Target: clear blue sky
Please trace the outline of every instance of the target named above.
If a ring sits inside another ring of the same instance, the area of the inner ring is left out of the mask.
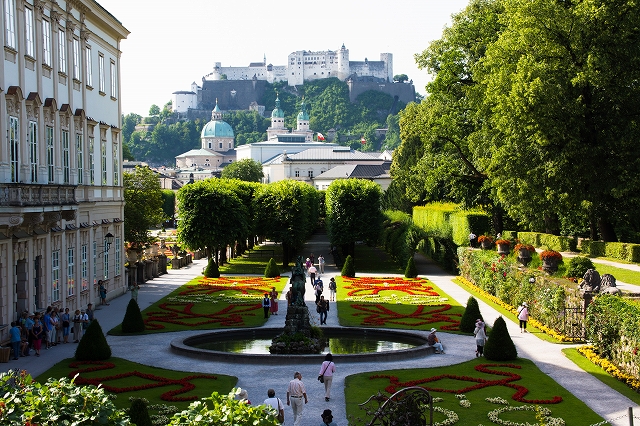
[[[440,38],[443,28],[451,23],[451,14],[459,12],[468,4],[468,0],[406,0],[395,4],[385,1],[325,0],[321,2],[284,0],[274,1],[241,0],[223,1],[199,0],[162,1],[154,0],[97,0],[100,4],[119,20],[131,33],[122,43],[122,107],[125,114],[132,112],[147,116],[150,104],[156,104],[161,107],[171,99],[171,93],[178,90],[190,90],[190,84],[194,81],[201,83],[202,76],[211,72],[214,62],[221,62],[223,66],[246,66],[251,62],[260,62],[266,54],[267,63],[285,65],[289,53],[299,50],[338,50],[343,43],[350,49],[350,60],[378,60],[381,52],[393,52],[394,74],[406,74],[413,80],[418,92],[424,94],[424,87],[429,78],[426,72],[415,67],[413,55],[424,50],[432,40]]]

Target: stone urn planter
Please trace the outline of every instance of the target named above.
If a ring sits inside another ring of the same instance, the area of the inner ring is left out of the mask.
[[[496,240],[497,250],[498,254],[504,255],[508,255],[510,252],[510,242],[506,240],[498,240],[497,242]]]
[[[551,250],[544,250],[540,255],[542,262],[542,269],[546,272],[550,273],[554,273],[558,270],[558,266],[561,260],[562,260],[562,256],[559,252]]]
[[[486,250],[487,250],[491,249],[493,241],[491,237],[485,236],[481,236],[479,237],[478,238],[478,242],[480,245],[481,249]]]
[[[132,264],[137,262],[138,258],[138,253],[136,250],[130,249],[126,251],[127,256],[127,260]]]
[[[535,248],[533,246],[522,244],[515,244],[514,251],[518,253],[518,260],[521,264],[526,265],[531,261],[532,257],[532,253],[535,252]]]

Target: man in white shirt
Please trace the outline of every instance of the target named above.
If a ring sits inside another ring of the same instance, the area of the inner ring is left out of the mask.
[[[303,375],[299,372],[294,372],[294,379],[290,381],[287,390],[287,405],[291,405],[293,411],[294,421],[294,426],[299,426],[301,422],[304,405],[308,402],[305,386],[301,380]],[[304,404],[301,402],[304,397]]]
[[[264,400],[264,404],[270,406],[276,410],[280,418],[284,420],[284,406],[279,398],[275,397],[275,389],[268,389],[268,398]]]
[[[312,287],[313,286],[315,282],[315,279],[317,271],[316,267],[312,264],[309,268],[308,270],[311,282]]]

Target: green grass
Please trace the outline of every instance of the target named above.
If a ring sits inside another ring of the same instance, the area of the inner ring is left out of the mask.
[[[492,364],[486,360],[481,358],[455,365],[435,368],[377,371],[348,376],[345,382],[347,418],[352,419],[361,416],[363,411],[357,406],[379,391],[389,395],[384,389],[391,384],[388,378],[371,378],[371,376],[388,375],[396,376],[399,382],[397,390],[423,379],[444,375],[457,375],[457,379],[448,378],[421,384],[422,386],[457,391],[477,383],[460,379],[465,376],[494,381],[506,377],[476,371],[474,367],[479,364]],[[581,401],[538,369],[533,362],[525,359],[519,359],[509,363],[522,367],[518,369],[503,367],[492,367],[492,369],[518,374],[522,379],[512,382],[529,390],[524,398],[531,400],[550,400],[555,396],[561,396],[562,402],[555,404],[538,404],[551,410],[551,416],[563,418],[568,426],[582,426],[600,422],[601,418]],[[460,419],[457,424],[466,425],[492,424],[487,417],[487,413],[504,405],[487,402],[485,398],[500,397],[508,401],[510,406],[532,405],[513,400],[512,396],[516,393],[516,389],[497,385],[463,392],[466,398],[471,404],[470,408],[461,407],[454,393],[432,391],[431,396],[440,397],[444,400],[433,404],[456,412]],[[535,412],[527,411],[515,411],[501,414],[500,419],[514,422],[536,424]],[[435,412],[434,421],[441,422],[445,419],[444,414]]]
[[[621,268],[599,263],[593,263],[596,269],[600,275],[606,274],[610,274],[614,276],[617,280],[629,284],[640,285],[640,272],[634,271],[627,269]]]
[[[229,260],[229,262],[219,268],[220,273],[227,275],[241,275],[254,274],[263,275],[267,264],[272,256],[278,264],[281,273],[290,271],[290,267],[282,268],[282,246],[279,244],[270,244],[268,245],[257,245],[251,250],[249,250],[242,256]],[[273,253],[269,252],[273,249]]]
[[[419,295],[411,296],[405,292],[394,288],[392,283],[389,290],[382,290],[378,292],[379,297],[366,298],[373,301],[380,299],[380,302],[367,302],[356,300],[344,300],[350,297],[348,293],[352,290],[346,288],[345,280],[341,277],[337,277],[337,295],[338,315],[340,324],[344,326],[365,326],[404,329],[410,328],[421,330],[428,330],[434,327],[441,329],[445,326],[451,326],[459,322],[464,309],[461,305],[432,283],[428,281],[428,285],[441,297],[447,300],[428,300]],[[443,309],[444,304],[452,305],[450,309],[441,313],[451,320],[445,321],[440,320],[441,316],[432,316],[430,312]],[[420,301],[420,305],[413,303],[397,303],[401,301],[409,302],[411,299]],[[399,301],[395,303],[382,303],[390,299]],[[367,319],[375,322],[364,322]],[[353,306],[361,306],[359,310]],[[414,280],[407,280],[408,283]]]
[[[573,362],[584,371],[590,374],[614,390],[633,401],[635,404],[640,405],[640,394],[622,382],[608,374],[603,368],[593,363],[588,359],[582,355],[574,348],[567,348],[562,350],[566,357]]]
[[[358,274],[375,273],[404,274],[404,268],[399,265],[383,250],[377,247],[373,247],[362,244],[358,244],[355,248],[355,263],[356,277]]]
[[[201,286],[204,277],[200,276],[183,285],[141,312],[147,328],[143,334],[192,330],[204,330],[234,327],[259,327],[265,323],[261,302],[264,293],[274,286],[279,293],[283,290],[289,278],[283,277],[279,279],[265,279],[261,277],[223,277],[219,280],[211,279],[207,281],[213,284],[220,282],[219,286]],[[123,335],[120,324],[109,331],[110,335]],[[243,288],[242,280],[253,283]],[[248,291],[246,295],[241,294],[243,290]]]
[[[115,368],[106,370],[81,373],[83,378],[96,378],[119,375],[135,372],[150,375],[159,376],[165,379],[179,380],[189,376],[203,373],[182,372],[147,366],[116,357],[112,357],[107,361],[115,364]],[[169,391],[180,389],[181,385],[173,384],[155,388],[116,393],[117,397],[114,402],[118,408],[129,408],[130,404],[129,397],[145,398],[152,404],[163,404],[177,407],[181,410],[186,409],[192,401],[165,401],[160,398],[162,394]],[[205,373],[217,379],[203,378],[189,380],[195,385],[195,389],[177,396],[184,397],[195,397],[199,399],[210,396],[214,391],[225,394],[229,392],[237,383],[237,377],[220,374]],[[74,368],[69,366],[76,359],[66,359],[55,365],[35,379],[43,384],[51,377],[59,378],[66,377],[74,370],[83,368],[82,366]],[[137,377],[128,377],[105,381],[104,383],[116,387],[123,387],[138,386],[145,382],[150,383],[154,381]]]

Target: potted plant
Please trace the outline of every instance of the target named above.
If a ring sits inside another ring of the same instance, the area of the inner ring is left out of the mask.
[[[492,237],[486,235],[482,235],[478,237],[478,241],[480,244],[482,249],[486,250],[491,248],[493,241]]]
[[[525,265],[529,263],[532,257],[532,255],[535,251],[535,247],[531,245],[518,243],[514,246],[514,251],[518,253],[518,259],[521,263]]]
[[[543,262],[542,266],[543,270],[549,273],[553,273],[557,271],[558,265],[562,259],[562,255],[558,252],[553,250],[544,250],[540,255]]]
[[[509,254],[510,250],[510,241],[508,240],[502,239],[498,239],[496,242],[497,248],[497,252],[502,255],[506,255]]]

